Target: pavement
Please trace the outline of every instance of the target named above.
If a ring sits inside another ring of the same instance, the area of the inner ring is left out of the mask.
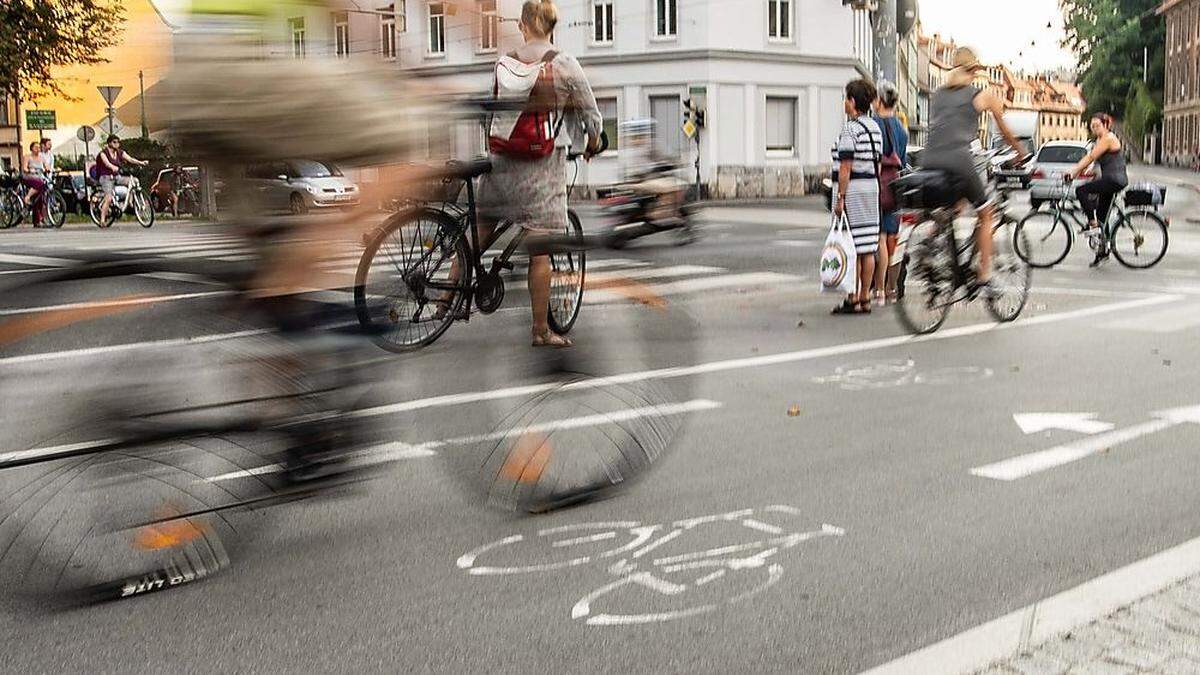
[[[0,603],[0,631],[11,645],[2,669],[13,672],[756,672],[1195,672],[1200,526],[1196,340],[1200,331],[1200,230],[1185,221],[1200,205],[1198,192],[1175,189],[1168,194],[1172,248],[1154,270],[1088,269],[1089,252],[1081,245],[1058,268],[1035,272],[1031,300],[1019,321],[997,327],[979,305],[957,306],[942,331],[922,339],[907,337],[888,307],[862,317],[831,317],[836,299],[819,293],[816,264],[828,220],[818,201],[793,208],[729,207],[706,210],[701,242],[679,247],[666,235],[589,257],[589,273],[634,275],[670,302],[662,310],[591,291],[573,335],[587,374],[652,385],[682,425],[654,470],[610,498],[537,516],[519,516],[490,504],[455,472],[539,384],[528,340],[528,301],[517,269],[500,312],[455,325],[435,345],[414,354],[381,357],[375,366],[378,433],[401,447],[387,472],[353,495],[238,515],[245,532],[230,569],[203,582],[125,602],[56,612]],[[200,265],[236,263],[247,254],[220,226],[189,223],[55,231],[0,231],[0,318],[122,294],[160,297],[156,305],[0,347],[0,451],[42,450],[97,438],[97,390],[116,400],[155,398],[157,378],[209,392],[208,360],[250,341],[211,310],[217,290],[185,274],[128,278],[31,298],[19,285],[93,251],[118,251]],[[70,464],[62,461],[0,472],[0,545],[20,525],[22,490]],[[204,489],[243,489],[227,464],[198,466],[191,480]],[[331,253],[331,269],[352,272],[361,251],[350,245]],[[573,428],[612,431],[580,408],[561,415]],[[636,420],[643,408],[617,400],[609,412]]]

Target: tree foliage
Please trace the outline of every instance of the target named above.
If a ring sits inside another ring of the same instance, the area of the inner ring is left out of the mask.
[[[56,68],[74,65],[89,65],[106,62],[100,55],[104,49],[115,44],[120,36],[123,15],[120,0],[1,0],[0,5],[0,91],[16,91],[19,86],[24,92],[23,99],[35,99],[47,95],[63,95],[64,91],[54,78],[53,73]]]
[[[1149,49],[1149,66],[1145,90],[1150,99],[1161,102],[1165,75],[1165,24],[1155,12],[1163,0],[1060,0],[1067,34],[1066,45],[1079,55],[1080,86],[1087,101],[1088,112],[1106,112],[1120,118],[1125,118],[1127,101],[1133,101],[1129,94],[1143,78],[1143,49]]]

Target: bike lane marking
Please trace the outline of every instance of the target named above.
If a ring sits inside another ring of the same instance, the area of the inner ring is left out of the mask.
[[[118,300],[92,301],[54,305],[0,310],[0,316],[9,316],[53,311],[109,307],[148,305],[176,301],[221,296],[234,295],[234,291],[223,290],[169,295],[164,295]]]

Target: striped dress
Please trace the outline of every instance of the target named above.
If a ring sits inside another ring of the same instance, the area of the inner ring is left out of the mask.
[[[882,130],[873,118],[868,115],[850,120],[844,125],[832,153],[835,170],[834,185],[836,202],[837,178],[836,173],[841,160],[853,159],[852,173],[846,195],[846,214],[854,240],[857,254],[866,255],[877,252],[880,238],[881,220],[879,200],[880,196],[877,169],[883,142]]]

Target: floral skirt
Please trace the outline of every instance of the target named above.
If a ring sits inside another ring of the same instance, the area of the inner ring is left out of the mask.
[[[493,170],[481,180],[479,191],[480,212],[485,221],[512,221],[531,231],[546,233],[560,233],[565,231],[567,219],[566,165],[565,148],[557,148],[550,156],[536,160],[520,160],[496,155],[492,155]]]

